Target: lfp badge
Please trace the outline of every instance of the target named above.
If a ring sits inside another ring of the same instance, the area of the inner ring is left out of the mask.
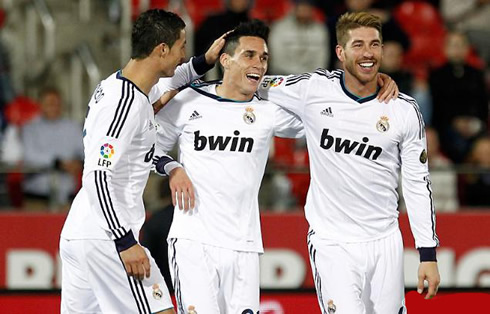
[[[103,158],[99,158],[98,163],[99,166],[107,167],[107,168],[111,165],[111,161],[108,160],[115,154],[115,152],[114,148],[111,144],[107,143],[104,143],[100,148],[100,154],[102,157]]]
[[[111,144],[105,143],[105,144],[101,146],[100,151],[101,156],[104,158],[109,159],[113,156],[115,152],[113,147]]]

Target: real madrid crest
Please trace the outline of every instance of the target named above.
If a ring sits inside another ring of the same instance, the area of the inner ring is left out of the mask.
[[[427,161],[427,157],[428,159],[427,153],[425,149],[424,148],[420,155],[419,159],[422,164],[425,164]]]
[[[383,133],[388,131],[390,127],[389,120],[389,118],[385,116],[381,116],[379,121],[376,124],[376,128],[379,132]]]
[[[153,284],[152,289],[153,287],[153,298],[157,300],[160,300],[163,296],[163,294],[158,284]]]
[[[245,112],[243,116],[243,118],[244,122],[248,124],[252,124],[255,122],[256,118],[255,114],[254,113],[254,109],[251,107],[249,106],[245,108]]]

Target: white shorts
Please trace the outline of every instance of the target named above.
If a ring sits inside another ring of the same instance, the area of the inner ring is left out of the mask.
[[[134,279],[127,275],[113,241],[95,240],[68,240],[61,238],[60,243],[60,254],[62,262],[62,280],[61,313],[112,313],[116,314],[127,313],[153,313],[169,309],[173,307],[167,287],[158,267],[146,248],[146,252],[150,261],[150,278],[146,278],[142,281]]]
[[[308,248],[313,275],[319,303],[322,313],[329,314],[405,314],[403,263],[403,246],[401,234],[399,230],[382,239],[359,243],[335,243],[318,237],[312,229],[308,234]]]
[[[212,246],[189,240],[181,239],[169,239],[169,261],[174,285],[178,314],[187,314],[188,306],[193,305],[199,314],[256,314],[259,310],[259,252],[243,252]]]

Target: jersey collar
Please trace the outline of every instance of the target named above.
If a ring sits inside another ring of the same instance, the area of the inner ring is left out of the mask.
[[[375,99],[380,89],[379,85],[376,90],[376,92],[371,95],[365,97],[361,97],[350,92],[346,86],[345,83],[345,74],[346,73],[342,72],[341,77],[340,84],[345,94],[356,102],[361,103],[367,102],[372,100]]]
[[[211,93],[208,92],[202,89],[202,87],[212,85],[214,85],[213,89],[217,85],[219,85],[223,82],[219,81],[212,81],[214,82],[210,82],[206,83],[206,82],[198,84],[191,84],[190,87],[197,92],[203,95],[211,98],[216,100],[220,102],[244,103],[249,103],[257,96],[255,92],[254,95],[250,100],[242,101],[235,100],[221,97],[215,94]]]
[[[122,75],[122,71],[120,70],[118,70],[116,74],[116,78],[121,80],[129,82],[132,85],[141,93],[149,100],[148,94],[147,96],[134,82],[133,82]]]

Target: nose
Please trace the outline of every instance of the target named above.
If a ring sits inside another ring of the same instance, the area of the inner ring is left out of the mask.
[[[366,57],[370,58],[373,57],[374,54],[372,50],[369,46],[368,46],[363,49],[363,56]]]
[[[259,69],[264,70],[267,66],[267,61],[262,59],[262,57],[260,56],[258,56],[254,58],[254,63],[253,61],[254,67],[255,67]]]

